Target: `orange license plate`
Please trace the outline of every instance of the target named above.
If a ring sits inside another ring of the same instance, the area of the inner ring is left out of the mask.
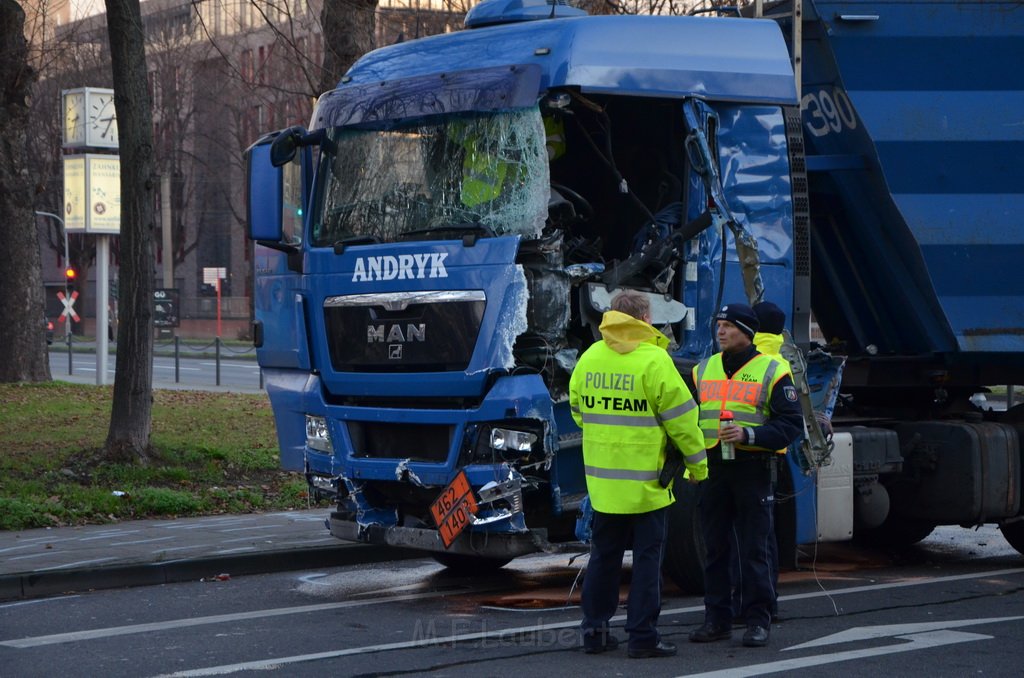
[[[470,516],[477,512],[477,504],[464,471],[460,472],[431,505],[431,512],[442,538],[445,548],[448,548],[455,539],[470,523]]]

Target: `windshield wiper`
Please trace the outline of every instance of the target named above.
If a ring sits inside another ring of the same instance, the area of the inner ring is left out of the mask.
[[[347,246],[356,245],[376,244],[381,242],[381,239],[375,235],[369,234],[365,235],[352,235],[337,241],[333,245],[334,254],[339,255],[343,253]]]
[[[426,228],[407,231],[401,234],[400,238],[405,239],[411,236],[422,236],[437,233],[446,233],[450,232],[460,234],[465,246],[473,246],[479,236],[489,237],[493,237],[494,233],[489,227],[482,223],[478,222],[466,222],[464,223],[440,224]],[[415,239],[426,239],[424,238],[412,238]]]

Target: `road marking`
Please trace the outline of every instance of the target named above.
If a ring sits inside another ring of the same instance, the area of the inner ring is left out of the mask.
[[[79,541],[89,541],[107,539],[127,534],[140,532],[142,530],[105,530],[92,536],[76,538]]]
[[[10,557],[5,560],[10,561],[15,561],[24,559],[28,559],[42,557],[46,557],[56,555],[63,552],[57,550],[48,550],[43,552],[26,555],[16,556]]]
[[[228,361],[225,360],[221,362],[221,367],[223,368],[227,366],[240,368],[250,370],[259,370],[259,365]],[[199,364],[209,367],[215,367],[217,362],[203,362]]]
[[[981,573],[972,573],[925,579],[917,579],[910,581],[899,581],[883,584],[874,584],[827,591],[817,591],[801,594],[794,594],[780,597],[779,600],[797,600],[834,595],[843,595],[855,593],[876,591],[920,585],[932,584],[958,581],[988,577],[1024,574],[1024,569],[1017,568],[992,571]]]
[[[17,546],[4,548],[0,549],[0,553],[2,553],[29,548],[39,548],[39,544],[25,544]]]
[[[840,643],[852,642],[956,628],[966,626],[978,625],[1004,621],[1013,621],[1024,619],[1024,616],[957,620],[939,622],[933,622],[876,626],[868,627],[857,627],[784,649],[784,651],[802,649]]]
[[[875,648],[861,649],[753,665],[695,674],[686,674],[685,678],[739,678],[762,675],[871,657],[920,650],[960,643],[991,639],[993,636],[944,630],[895,637],[912,642]]]
[[[253,535],[231,539],[225,539],[216,541],[219,544],[226,544],[240,542],[250,542],[260,541],[264,543],[274,543],[272,538],[273,534],[260,534],[256,535]],[[331,537],[331,538],[336,540],[336,538]]]
[[[251,522],[256,520],[250,517],[233,517],[227,518],[210,519],[195,523],[189,524],[171,524],[157,526],[163,529],[182,529],[187,530],[216,528],[238,523],[243,522]]]
[[[571,621],[527,626],[500,630],[412,640],[285,657],[216,666],[176,672],[159,678],[173,678],[197,676],[222,675],[240,671],[277,669],[284,665],[362,654],[415,648],[436,645],[462,643],[470,641],[506,637],[516,634],[538,633],[544,631],[579,627],[578,618]],[[986,578],[1011,574],[1024,574],[1024,570],[1015,568],[1001,570],[895,583],[860,586],[826,592],[822,591],[780,597],[780,601],[856,593],[972,579]],[[881,648],[890,652],[899,652],[933,646],[941,643],[933,642],[936,637],[942,636],[942,644],[987,638],[987,636],[948,631],[930,634],[919,634],[911,638],[914,642],[897,646],[893,649]],[[888,653],[869,650],[832,654],[829,662]],[[687,613],[703,612],[703,605],[661,610],[661,617]],[[755,675],[766,670],[762,668],[750,673],[722,673],[710,674],[723,678]],[[612,617],[611,622],[625,621],[625,614]],[[806,659],[813,662],[819,657],[811,657]],[[805,660],[797,659],[787,661],[800,662]],[[737,672],[743,669],[729,669]],[[840,655],[850,655],[840,659]],[[773,671],[785,670],[780,668]]]
[[[57,602],[81,596],[78,594],[73,594],[59,597],[39,599],[2,604],[0,604],[0,608],[4,608],[51,602]]]
[[[286,518],[290,521],[295,522],[323,522],[329,518],[329,512],[313,514],[298,514],[294,512],[289,512],[281,512],[265,514],[268,517],[279,517]]]
[[[186,546],[173,547],[165,548],[160,549],[160,553],[164,553],[174,551],[182,550],[186,550],[205,549],[213,544],[203,544],[194,544]],[[169,561],[172,562],[179,562],[177,561]],[[161,564],[167,564],[165,562]]]
[[[338,602],[181,619],[125,626],[102,628],[0,641],[0,646],[27,648],[204,625],[316,612],[414,600],[421,600],[451,595],[451,590],[443,590],[401,595],[375,600]],[[578,627],[579,620],[470,634],[455,634],[451,636],[360,647],[314,654],[275,658],[262,661],[211,667],[173,674],[177,676],[214,675],[342,656],[449,643],[455,643],[493,637],[501,637],[513,633]],[[1014,568],[930,579],[853,587],[826,592],[821,591],[780,597],[782,601],[834,595],[840,595],[962,580],[1024,574],[1024,569]],[[702,611],[703,605],[663,610],[661,614],[665,616]],[[499,586],[466,591],[476,593],[498,590]],[[617,622],[625,621],[625,615],[618,615],[610,621]]]
[[[154,364],[153,367],[155,369],[160,369],[173,370],[176,368],[172,365],[162,365]],[[201,368],[179,366],[178,369],[180,371],[202,371]]]
[[[240,547],[238,548],[215,551],[212,555],[223,555],[235,553],[246,552],[255,550],[255,546],[251,546],[247,547]]]
[[[116,559],[116,557],[107,557],[103,558],[79,561],[48,567],[36,568],[35,572],[36,572],[70,568],[81,565],[105,562]]]
[[[316,544],[337,544],[337,538],[330,536],[320,538],[303,540],[281,541],[274,542],[278,546],[300,546]]]
[[[273,669],[285,664],[291,664],[361,654],[447,644],[452,644],[495,637],[510,637],[518,634],[579,627],[579,619],[565,622],[518,627],[499,631],[488,631],[403,641],[272,659],[247,662],[175,672],[171,674],[163,674],[157,678],[176,678],[198,676],[223,675],[240,671]]]
[[[0,641],[0,646],[19,648],[27,648],[151,632],[252,619],[258,619],[297,614],[301,614],[395,602],[427,599],[451,595],[451,590],[441,590],[401,595],[370,601],[349,601],[270,609],[219,615],[171,620],[133,625],[94,629]],[[472,590],[477,593],[495,590],[497,586]]]
[[[43,542],[50,541],[54,538],[51,536],[42,536],[38,537],[33,537],[21,538],[18,540],[25,543],[34,542]],[[41,528],[47,530],[50,528]]]
[[[111,542],[109,546],[129,545],[162,541],[171,540],[176,537],[171,536],[163,537],[144,539],[128,541],[118,542]]]

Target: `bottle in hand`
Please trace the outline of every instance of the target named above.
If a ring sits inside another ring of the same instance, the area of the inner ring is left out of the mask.
[[[735,460],[735,448],[733,442],[726,442],[721,440],[722,431],[729,427],[735,426],[732,413],[727,411],[722,411],[720,418],[720,425],[719,432],[721,452],[721,456],[723,460]]]

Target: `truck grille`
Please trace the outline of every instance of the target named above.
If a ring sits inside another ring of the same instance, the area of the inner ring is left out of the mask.
[[[325,324],[331,362],[335,372],[402,372],[461,371],[467,368],[475,346],[486,304],[484,292],[479,290],[458,290],[354,295],[331,297],[324,301]]]
[[[446,462],[451,444],[454,426],[449,425],[407,424],[349,421],[345,423],[352,443],[353,456],[360,458],[389,458],[442,463]]]

